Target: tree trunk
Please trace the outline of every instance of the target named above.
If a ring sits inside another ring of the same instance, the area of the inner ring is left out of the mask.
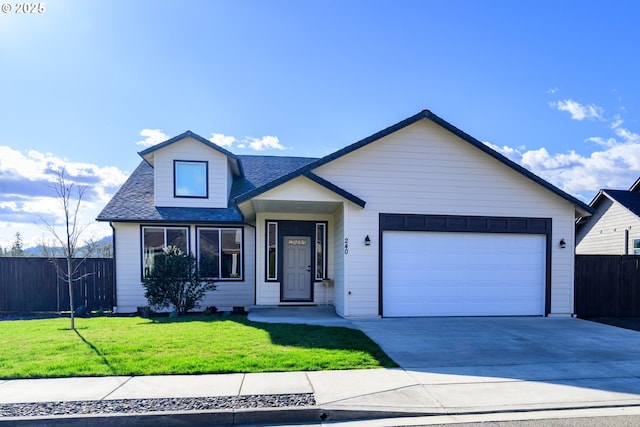
[[[73,291],[72,286],[73,282],[72,271],[72,258],[68,257],[67,260],[67,278],[69,291],[70,307],[71,330],[75,330],[74,314]]]

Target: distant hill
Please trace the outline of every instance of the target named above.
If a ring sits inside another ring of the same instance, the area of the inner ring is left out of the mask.
[[[113,256],[112,237],[110,236],[106,236],[96,242],[91,246],[95,246],[94,253],[90,256],[100,258],[109,258]],[[33,256],[38,257],[45,256],[41,248],[39,247],[30,247],[23,250],[25,256]],[[81,247],[78,251],[78,256],[83,258],[86,254],[88,249],[85,247]],[[58,256],[62,256],[62,247],[52,248]]]

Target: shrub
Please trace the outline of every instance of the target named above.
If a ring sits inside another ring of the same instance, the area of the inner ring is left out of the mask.
[[[217,313],[218,311],[217,307],[215,306],[208,306],[203,313],[206,316],[210,316]]]
[[[165,308],[173,307],[178,314],[184,314],[197,307],[208,291],[212,291],[216,289],[215,283],[209,279],[200,278],[195,258],[191,253],[187,254],[175,247],[167,247],[163,252],[155,256],[153,267],[144,279],[145,296],[152,307]]]

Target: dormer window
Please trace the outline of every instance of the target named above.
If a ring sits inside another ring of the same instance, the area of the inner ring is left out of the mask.
[[[174,160],[174,196],[177,197],[204,198],[208,198],[208,162],[204,161],[184,161]]]

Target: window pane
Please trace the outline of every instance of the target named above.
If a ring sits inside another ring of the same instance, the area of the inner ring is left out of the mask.
[[[175,196],[196,197],[207,197],[207,162],[175,162]]]
[[[185,253],[187,253],[187,233],[185,229],[167,229],[166,234],[166,246],[173,246],[178,248]]]
[[[201,277],[214,278],[219,278],[219,231],[216,229],[201,229],[199,232],[200,239],[199,244],[199,267]]]
[[[164,228],[143,228],[143,271],[145,276],[150,273],[153,267],[156,255],[162,252],[165,246],[164,237]]]
[[[323,279],[325,276],[325,224],[316,224],[316,270],[315,279]]]
[[[221,273],[220,278],[239,278],[241,275],[241,236],[242,234],[240,229],[221,229]]]
[[[268,223],[267,234],[267,250],[268,268],[267,279],[276,279],[277,277],[276,269],[277,249],[277,223]]]
[[[640,249],[640,239],[634,239],[633,242],[633,248],[636,249]]]

